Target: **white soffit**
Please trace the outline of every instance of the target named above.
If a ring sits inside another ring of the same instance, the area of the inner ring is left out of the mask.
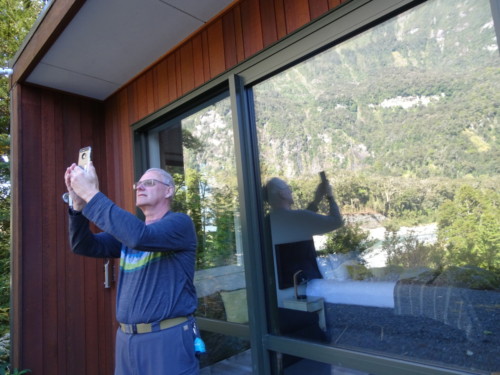
[[[234,0],[87,0],[78,13],[51,47],[28,77],[27,82],[101,100],[105,99],[131,79],[158,59],[230,4]]]

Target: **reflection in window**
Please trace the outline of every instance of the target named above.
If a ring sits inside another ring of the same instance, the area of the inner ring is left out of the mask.
[[[471,370],[498,371],[500,354],[500,232],[499,149],[500,64],[498,47],[489,1],[434,1],[426,3],[332,48],[253,87],[262,179],[265,183],[276,177],[288,182],[295,209],[307,211],[319,181],[318,172],[325,170],[346,225],[314,238],[317,264],[321,277],[307,280],[304,293],[310,298],[321,298],[325,304],[321,311],[326,321],[324,341],[331,345]],[[302,240],[292,238],[298,232],[290,231],[288,240],[274,230],[271,219],[273,245]],[[287,305],[280,299],[293,297],[293,292],[283,297],[277,281],[277,306],[295,310],[297,305]],[[282,330],[283,334],[307,338],[297,326],[291,330]],[[330,209],[328,199],[319,203],[319,212],[328,215]],[[319,312],[308,313],[314,324],[320,324]]]
[[[240,235],[239,212],[230,101],[226,98],[206,107],[179,121],[171,123],[161,130],[150,134],[150,139],[157,139],[158,146],[154,153],[160,157],[159,164],[170,171],[176,181],[176,205],[173,210],[187,212],[194,221],[198,238],[197,267],[195,282],[198,298],[198,308],[196,316],[236,323],[248,324],[248,317],[244,271]],[[225,358],[236,354],[249,348],[248,342],[210,333],[203,337],[209,346],[208,355],[203,358],[202,366],[208,366]]]

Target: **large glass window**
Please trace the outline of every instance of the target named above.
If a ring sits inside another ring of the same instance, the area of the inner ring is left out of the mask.
[[[500,168],[500,59],[489,0],[433,0],[425,3],[254,86],[253,93],[262,179],[265,184],[266,216],[272,240],[279,328],[282,335],[323,343],[332,346],[424,363],[475,371],[500,372]],[[283,355],[280,364],[288,374],[302,361]]]
[[[242,324],[248,324],[248,317],[245,278],[242,253],[237,184],[236,180],[234,146],[230,100],[225,97],[180,118],[169,122],[148,132],[149,158],[152,164],[164,168],[173,175],[176,185],[174,210],[188,213],[194,221],[198,238],[197,267],[195,282],[198,298],[197,317]],[[202,336],[208,349],[207,354],[201,357],[201,368],[207,368],[204,373],[216,363],[235,356],[249,360],[250,356],[247,352],[249,348],[249,341],[213,332],[203,331]]]

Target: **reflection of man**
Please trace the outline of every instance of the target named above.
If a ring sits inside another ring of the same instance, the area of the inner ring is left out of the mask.
[[[266,185],[267,195],[267,199],[271,207],[271,211],[270,215],[272,231],[273,243],[278,243],[291,242],[311,239],[313,235],[317,235],[324,234],[339,228],[343,225],[342,217],[338,206],[334,198],[331,186],[328,181],[320,183],[316,190],[314,200],[308,205],[307,210],[291,210],[294,203],[291,188],[282,180],[276,177],[269,180]],[[319,204],[325,195],[329,204],[329,215],[323,215],[316,213]]]
[[[335,201],[331,187],[327,180],[319,184],[316,190],[313,202],[311,202],[306,210],[293,210],[292,206],[294,202],[291,189],[284,181],[278,178],[271,178],[266,185],[267,199],[271,207],[270,218],[270,222],[273,246],[285,243],[293,243],[301,241],[312,240],[313,236],[327,233],[339,228],[343,225],[343,220],[338,206]],[[278,306],[282,307],[284,298],[293,298],[293,288],[283,290],[278,290]],[[329,215],[324,215],[316,213],[319,204],[325,195],[329,204]],[[315,254],[311,257],[315,260]]]
[[[273,247],[275,251],[275,263],[281,270],[275,269],[277,280],[282,280],[282,274],[286,273],[286,278],[290,278],[290,274],[285,271],[294,270],[317,270],[318,277],[320,277],[316,262],[316,253],[313,241],[313,235],[324,234],[339,228],[343,225],[343,220],[338,206],[334,198],[331,186],[327,180],[319,184],[316,190],[313,202],[309,204],[306,210],[292,210],[294,202],[291,189],[284,181],[278,178],[271,178],[266,185],[267,200],[272,208],[269,215]],[[295,295],[295,289],[291,287],[277,288],[279,322],[281,334],[288,334],[304,338],[316,340],[326,340],[325,333],[320,329],[317,314],[298,311],[283,308],[285,299],[293,299]],[[326,195],[329,205],[329,215],[324,215],[316,213],[319,204]],[[280,362],[284,369],[294,364],[299,358],[284,355]],[[319,363],[315,366],[317,374],[330,374],[330,365]],[[278,250],[283,249],[281,262],[277,261]],[[289,264],[297,261],[300,264]],[[284,265],[287,261],[289,265]],[[278,285],[282,282],[277,281]]]
[[[74,253],[94,257],[121,258],[116,308],[116,315],[120,325],[116,338],[116,364],[115,375],[197,374],[199,370],[194,348],[195,332],[194,312],[198,304],[193,283],[196,245],[196,235],[192,221],[187,215],[170,211],[174,190],[173,178],[163,170],[154,168],[147,171],[134,186],[136,193],[136,204],[145,214],[145,223],[134,215],[119,208],[98,190],[98,180],[94,167],[90,163],[88,173],[74,164],[66,170],[65,181],[74,206],[70,210],[70,242]],[[104,233],[93,234],[89,229],[89,221],[95,223]]]

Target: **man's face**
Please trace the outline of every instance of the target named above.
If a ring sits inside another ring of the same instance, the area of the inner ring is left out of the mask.
[[[280,180],[277,186],[279,190],[279,196],[282,202],[286,203],[287,205],[292,206],[294,203],[291,187],[283,181]]]
[[[167,197],[171,197],[173,188],[157,181],[165,182],[161,175],[153,171],[149,171],[142,176],[138,182],[136,189],[136,203],[137,207],[142,208],[148,206],[153,207],[165,201]],[[154,186],[146,186],[140,183],[142,181],[151,180],[149,179],[157,180]]]

